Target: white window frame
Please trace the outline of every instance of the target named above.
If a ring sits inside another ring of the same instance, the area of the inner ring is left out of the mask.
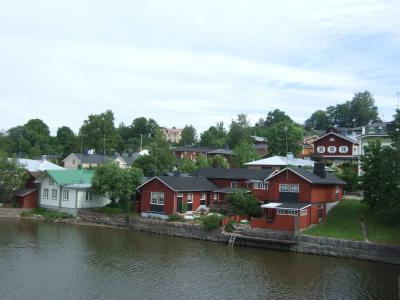
[[[43,190],[43,197],[42,198],[44,199],[48,199],[49,195],[49,189],[45,188]]]
[[[290,184],[289,187],[290,192],[295,193],[299,193],[299,184]]]
[[[339,152],[342,153],[347,153],[349,150],[348,146],[340,146],[339,148]]]
[[[329,154],[330,153],[333,154],[331,153],[336,153],[337,148],[335,147],[337,146],[329,146],[327,150]]]
[[[85,198],[87,202],[93,201],[92,200],[92,192],[90,191],[86,191],[86,193]]]
[[[279,184],[279,192],[284,192],[299,193],[299,184]]]
[[[218,194],[216,193],[213,194],[213,198],[214,202],[216,200],[218,200]]]
[[[160,192],[151,192],[150,204],[153,205],[158,205],[163,206],[165,202],[164,201],[164,193]]]
[[[193,193],[188,193],[187,196],[187,203],[193,203]]]
[[[285,215],[296,216],[298,215],[298,211],[293,209],[278,209],[277,212],[278,215]]]
[[[183,198],[183,193],[177,193],[177,197],[179,198],[179,197]]]
[[[57,200],[58,189],[57,191],[57,189],[52,189],[52,193],[51,198],[53,200]]]
[[[332,142],[333,141],[335,141],[335,139],[336,138],[332,137],[328,140]]]
[[[320,153],[325,153],[325,147],[323,146],[318,146],[317,148],[317,152]]]
[[[69,199],[69,190],[63,190],[62,193],[62,197],[63,201],[68,201]]]
[[[307,209],[305,208],[306,209],[301,209],[300,212],[300,216],[306,216],[307,214]]]
[[[262,181],[254,181],[253,184],[253,189],[259,189],[266,190],[266,186],[264,182]]]
[[[231,182],[231,188],[238,188],[239,187],[239,183],[237,182]]]
[[[200,196],[200,201],[205,201],[206,199],[206,193],[201,193]]]
[[[289,184],[279,184],[279,192],[289,192]]]
[[[51,177],[49,177],[49,185],[54,185],[54,179]]]

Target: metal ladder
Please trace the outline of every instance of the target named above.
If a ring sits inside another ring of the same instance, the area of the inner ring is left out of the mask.
[[[231,234],[228,245],[228,247],[233,247],[236,239],[236,235],[235,234]]]

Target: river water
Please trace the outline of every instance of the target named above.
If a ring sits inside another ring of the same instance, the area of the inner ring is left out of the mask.
[[[318,256],[240,247],[229,248],[224,244],[186,239],[103,227],[58,224],[25,220],[4,220],[0,221],[0,300],[11,299],[209,299],[398,299],[400,266]]]

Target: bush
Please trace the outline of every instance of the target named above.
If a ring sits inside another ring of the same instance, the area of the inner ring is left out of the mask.
[[[258,199],[251,195],[251,194],[241,192],[237,192],[230,195],[229,196],[227,200],[231,205],[235,214],[242,215],[247,215],[255,217],[257,217],[261,215],[261,205]]]
[[[75,217],[65,212],[52,210],[49,210],[41,208],[37,208],[30,211],[24,211],[21,213],[21,217],[30,217],[34,215],[39,215],[45,217],[43,218],[56,219],[61,219],[59,218],[66,219],[73,218]]]
[[[215,214],[211,214],[213,215],[208,215],[202,218],[201,221],[206,230],[210,231],[218,228],[222,225],[222,221],[223,217]]]
[[[224,230],[227,232],[232,232],[236,230],[236,229],[234,225],[235,222],[232,221],[230,222],[225,226]]]
[[[184,217],[178,214],[171,214],[173,215],[169,215],[167,221],[172,222],[183,222],[185,221]]]

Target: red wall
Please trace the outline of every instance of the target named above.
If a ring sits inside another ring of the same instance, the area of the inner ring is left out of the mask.
[[[314,142],[314,154],[320,156],[352,156],[353,154],[353,143],[347,140],[337,136],[335,134],[331,133],[326,136],[318,141]],[[348,152],[346,153],[340,153],[339,151],[339,147],[341,146],[347,146],[348,148]],[[328,147],[330,146],[335,146],[336,148],[336,152],[334,153],[329,153],[328,151]],[[325,151],[326,152],[322,153],[317,152],[317,147],[319,146],[323,146],[325,147]],[[333,141],[329,141],[330,137],[336,139]]]
[[[17,197],[18,204],[20,208],[37,208],[37,203],[38,195],[37,191],[35,191],[23,197]]]
[[[299,184],[299,202],[310,202],[311,196],[311,192],[312,184],[290,171],[285,171],[269,180],[268,194],[267,195],[268,201],[279,201],[279,184]]]
[[[169,215],[175,213],[174,204],[174,192],[164,184],[157,179],[156,178],[142,187],[141,198],[141,206],[142,212],[146,212],[150,211],[151,192],[160,192],[164,193],[164,214]]]
[[[313,185],[312,190],[311,198],[311,202],[333,202],[343,199],[342,198],[343,190],[343,186],[339,185],[339,195],[338,200],[336,198],[336,185]]]
[[[295,222],[295,216],[285,215],[281,215],[275,214],[275,218],[272,222],[268,222],[265,217],[263,218],[251,218],[251,227],[256,228],[260,228],[277,230],[292,231],[294,230]],[[300,220],[299,223],[299,229],[304,229],[310,226],[310,208],[307,208],[307,215],[303,216],[299,216]]]

